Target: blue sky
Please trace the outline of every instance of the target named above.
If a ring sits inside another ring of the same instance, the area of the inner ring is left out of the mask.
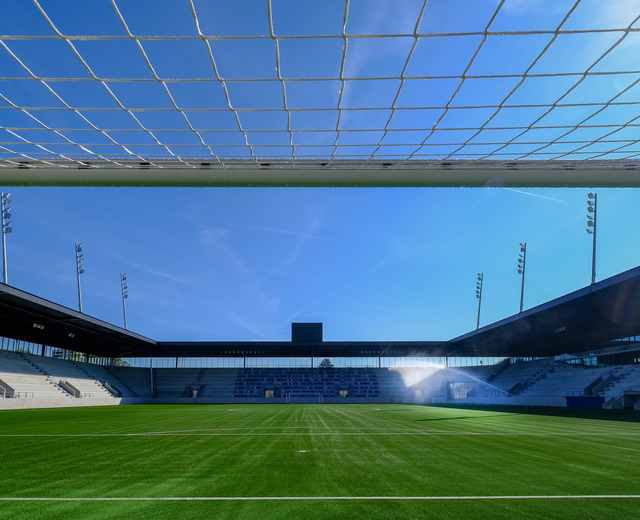
[[[475,329],[477,302],[475,295],[476,272],[484,272],[485,280],[481,325],[518,313],[521,277],[517,274],[518,242],[528,242],[525,309],[588,285],[591,277],[591,237],[585,232],[587,189],[481,189],[207,188],[10,188],[13,232],[7,236],[9,284],[69,307],[77,308],[74,243],[82,241],[86,269],[81,278],[85,313],[122,326],[119,273],[126,271],[129,283],[128,328],[158,340],[289,340],[291,321],[323,321],[325,340],[445,340]],[[598,189],[598,281],[640,264],[640,246],[636,238],[640,212],[640,191],[629,189]]]

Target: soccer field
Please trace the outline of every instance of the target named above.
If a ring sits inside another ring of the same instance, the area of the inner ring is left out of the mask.
[[[257,518],[261,519],[396,518],[637,518],[640,505],[640,419],[637,413],[557,409],[455,408],[396,405],[233,405],[187,406],[151,405],[8,411],[0,411],[0,474],[0,519],[39,518]]]

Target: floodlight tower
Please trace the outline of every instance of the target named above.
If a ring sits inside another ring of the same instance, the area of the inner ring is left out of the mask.
[[[82,305],[81,290],[80,275],[84,273],[84,263],[83,254],[81,254],[82,248],[82,243],[76,243],[75,245],[77,280],[78,291],[79,307],[79,312],[82,313]]]
[[[11,207],[8,206],[11,202],[10,198],[10,193],[0,193],[0,213],[1,223],[2,243],[3,265],[3,283],[8,284],[7,269],[6,244],[6,234],[11,233],[12,229],[10,226],[12,222],[5,222],[5,219],[11,218]]]
[[[124,328],[127,329],[127,317],[126,312],[125,299],[128,298],[128,287],[126,283],[126,273],[120,273],[121,285],[122,302],[123,306],[124,324]]]
[[[518,261],[518,273],[522,275],[521,293],[520,304],[520,309],[519,313],[523,311],[523,301],[525,281],[526,256],[526,243],[520,243],[520,251]]]
[[[480,319],[481,304],[483,287],[483,273],[478,273],[477,283],[476,288],[476,297],[478,300],[478,308],[477,325],[476,329],[480,328],[479,327]]]
[[[596,241],[597,219],[597,193],[588,193],[587,208],[587,233],[593,235],[592,269],[591,285],[595,283],[596,273]]]

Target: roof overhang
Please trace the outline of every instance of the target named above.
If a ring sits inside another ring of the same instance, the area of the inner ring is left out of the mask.
[[[133,355],[137,351],[144,350],[156,345],[156,341],[28,293],[7,285],[0,283],[0,335],[33,343],[82,352],[94,355],[108,357],[120,357],[126,355]]]
[[[591,285],[518,314],[453,339],[448,343],[459,346],[463,351],[473,351],[476,356],[496,356],[539,357],[583,352],[601,346],[607,342],[621,338],[640,335],[640,266]]]

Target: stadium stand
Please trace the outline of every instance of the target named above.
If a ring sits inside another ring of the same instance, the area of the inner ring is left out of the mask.
[[[147,398],[151,397],[150,373],[149,369],[143,368],[111,366],[105,368],[112,377],[122,382],[122,386],[126,388],[137,397],[143,398]]]
[[[318,403],[346,402],[357,403],[449,403],[566,406],[569,398],[600,399],[592,402],[605,408],[639,409],[640,397],[640,372],[636,365],[603,366],[599,367],[568,363],[547,358],[530,361],[504,362],[493,365],[454,368],[435,365],[411,367],[373,368],[356,367],[337,368],[147,368],[121,366],[104,366],[0,350],[0,395],[5,403],[17,399],[27,406],[26,401],[47,400],[55,406],[64,406],[59,399],[64,398],[69,406],[96,404],[159,403]]]
[[[34,356],[22,354],[21,357],[33,366],[42,371],[55,382],[60,386],[65,387],[60,383],[65,382],[69,384],[80,393],[76,397],[89,398],[110,398],[114,397],[112,393],[107,390],[100,381],[80,367],[71,362],[43,356]]]
[[[341,397],[341,392],[345,392],[342,397],[373,398],[379,398],[380,394],[375,369],[365,368],[322,369],[308,368],[297,369],[293,368],[282,369],[270,368],[250,368],[237,371],[233,397],[265,397],[265,391],[273,390],[273,397],[284,397],[291,395],[302,397],[308,397],[320,395],[326,398],[337,398]]]
[[[4,351],[0,351],[0,379],[13,389],[15,398],[48,398],[73,397],[55,383],[52,377],[47,375],[45,372],[23,358],[20,354],[12,352]]]
[[[520,364],[518,363],[512,364],[491,382],[493,385],[504,390],[512,395],[519,395],[532,386],[537,383],[540,379],[544,378],[553,365],[549,359],[543,359]]]
[[[237,369],[200,369],[198,376],[200,379],[196,379],[196,383],[200,385],[198,396],[203,397],[221,397],[232,396],[237,375]]]
[[[200,370],[194,369],[166,369],[156,369],[152,371],[154,386],[153,397],[192,397],[192,390],[199,390],[199,385],[197,382]]]
[[[422,396],[439,395],[442,384],[440,378],[436,376],[422,379],[408,386],[403,377],[403,374],[413,369],[404,369],[407,371],[379,369],[378,378],[381,394],[388,397],[393,402],[402,402],[415,399],[417,389],[424,395]],[[421,377],[419,373],[417,378]]]
[[[523,391],[529,396],[536,396],[541,397],[563,395],[589,395],[586,389],[600,378],[605,377],[612,371],[611,367],[601,368],[586,367],[557,363],[545,373],[544,378],[542,378],[535,384]]]
[[[614,378],[606,383],[599,394],[605,398],[604,408],[631,408],[638,409],[638,402],[640,402],[640,372],[637,366],[622,366],[616,368],[613,372]]]
[[[109,372],[108,367],[104,367],[99,365],[75,361],[72,363],[97,380],[99,380],[107,389],[111,388],[115,391],[110,391],[112,394],[120,392],[119,398],[120,397],[134,398],[138,396],[121,381],[115,376]]]

